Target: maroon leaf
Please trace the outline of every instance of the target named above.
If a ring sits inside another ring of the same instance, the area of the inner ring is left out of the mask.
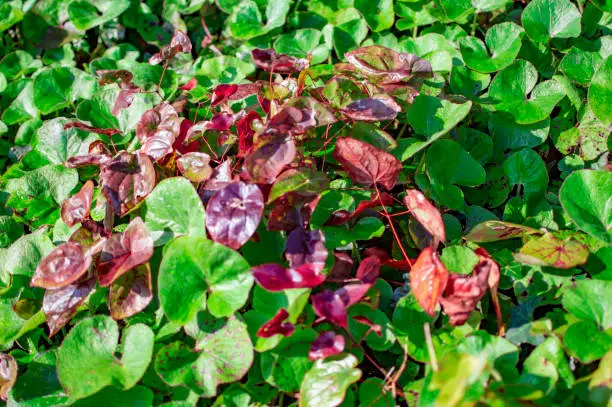
[[[354,262],[351,256],[344,252],[338,251],[333,252],[334,258],[334,264],[329,274],[330,279],[341,280],[348,279],[352,277],[353,266]]]
[[[251,272],[259,285],[268,291],[275,292],[287,289],[302,288],[313,288],[323,283],[326,277],[323,273],[311,264],[305,264],[295,269],[288,269],[276,264],[265,264],[251,268]]]
[[[281,196],[280,198],[276,200],[268,219],[267,230],[274,230],[290,232],[299,226],[305,227],[309,220],[313,210],[321,196],[311,197],[305,196],[302,194],[291,192]]]
[[[253,182],[271,184],[285,167],[293,161],[296,155],[296,149],[294,141],[289,138],[274,138],[264,142],[247,155],[245,159],[245,166]]]
[[[32,286],[47,288],[58,288],[63,287],[76,281],[87,272],[92,262],[92,258],[86,247],[74,242],[66,242],[56,247],[41,261],[36,270],[31,282]]]
[[[90,180],[86,182],[78,193],[67,199],[62,203],[61,214],[62,219],[67,226],[72,227],[77,223],[82,222],[84,219],[89,218],[91,205],[93,200],[93,194],[94,186],[93,181]]]
[[[331,323],[344,328],[348,327],[347,310],[347,306],[341,294],[337,292],[325,291],[321,293],[313,295],[311,298],[313,309],[316,315],[327,320]]]
[[[289,74],[298,72],[306,69],[309,65],[308,60],[293,57],[281,54],[277,54],[273,49],[254,49],[251,53],[253,60],[257,67],[265,71],[283,74]]]
[[[253,138],[255,131],[253,128],[253,122],[256,120],[262,120],[257,112],[251,110],[243,117],[236,121],[236,128],[238,136],[238,157],[241,158],[247,155],[251,150],[253,146]]]
[[[358,315],[353,317],[354,320],[360,323],[368,326],[370,331],[374,332],[377,336],[382,337],[382,327],[378,324],[376,324],[370,320],[366,317],[361,315]],[[364,336],[368,335],[366,333]]]
[[[110,137],[110,136],[122,133],[116,129],[104,129],[96,128],[81,122],[68,122],[64,125],[64,129],[76,128],[82,130]]]
[[[382,206],[381,205],[381,200],[384,205],[390,205],[394,203],[393,197],[389,194],[385,192],[381,192],[379,200],[377,193],[373,192],[371,200],[364,200],[360,202],[354,212],[350,213],[347,211],[343,211],[343,210],[332,213],[332,218],[326,222],[326,224],[333,225],[340,225],[345,223],[356,217],[366,210]]]
[[[186,137],[186,142],[191,142],[195,140],[202,134],[209,130],[214,130],[222,132],[229,130],[233,124],[234,117],[232,114],[224,113],[220,113],[215,115],[209,120],[205,121],[201,121],[192,126],[188,131]]]
[[[221,164],[214,168],[212,174],[205,184],[203,188],[199,192],[200,197],[204,204],[207,204],[211,197],[213,196],[215,192],[223,188],[232,182],[231,165],[231,161],[228,159]]]
[[[271,133],[295,135],[304,134],[308,129],[332,124],[336,122],[334,115],[325,107],[321,103],[310,97],[301,97],[292,99],[284,105],[282,109],[267,122],[266,131],[266,135]]]
[[[108,286],[124,274],[137,266],[148,262],[153,253],[153,240],[149,232],[139,216],[138,217],[132,220],[124,232],[114,234],[106,242],[100,256],[100,263],[98,269],[98,278],[101,286]]]
[[[357,49],[351,52],[345,54],[346,59],[357,68],[362,73],[382,83],[395,83],[414,76],[427,77],[431,77],[433,73],[432,67],[428,61],[418,58],[415,54],[399,53],[391,49],[380,46],[370,46]]]
[[[193,182],[202,182],[208,179],[211,175],[213,171],[209,164],[210,160],[210,156],[208,154],[197,152],[190,152],[177,159],[177,167],[186,178]]]
[[[101,169],[100,177],[103,185],[102,191],[104,195],[110,203],[115,213],[122,217],[142,202],[153,189],[155,185],[156,175],[153,165],[149,157],[144,154],[130,154],[124,151],[110,162],[105,162]]]
[[[325,237],[322,230],[306,231],[299,226],[288,235],[286,243],[286,257],[291,268],[296,268],[304,264],[310,264],[322,271],[329,253],[325,245]]]
[[[127,318],[140,312],[146,308],[153,298],[150,265],[147,263],[136,267],[133,271],[124,274],[114,281],[110,289],[108,302],[112,318],[117,320]]]
[[[375,283],[379,276],[380,272],[381,262],[379,258],[375,256],[369,256],[362,261],[359,266],[357,270],[357,277],[362,283],[372,285]]]
[[[187,137],[188,131],[195,125],[189,119],[184,118],[181,123],[179,133],[173,145],[173,148],[178,151],[182,154],[186,154],[192,152],[198,152],[200,147],[198,141],[193,141],[187,144]]]
[[[433,317],[435,314],[435,309],[445,288],[449,279],[449,274],[433,247],[428,247],[420,253],[410,272],[410,285],[416,299],[427,314]]]
[[[346,137],[338,139],[334,152],[334,156],[348,173],[353,181],[367,185],[380,184],[389,190],[393,188],[397,180],[402,167],[400,161],[392,155],[377,148],[365,142],[351,138]]]
[[[214,194],[208,203],[206,210],[206,227],[213,240],[234,249],[238,249],[247,242],[255,232],[261,220],[264,206],[263,195],[257,185],[234,182],[226,186]]]
[[[246,83],[237,85],[237,90],[232,95],[228,96],[228,99],[233,101],[240,100],[244,99],[250,96],[258,93],[264,81],[252,83]]]
[[[71,320],[76,313],[78,307],[82,304],[93,289],[95,285],[95,278],[86,278],[57,289],[47,289],[44,295],[42,308],[50,331],[49,338],[54,335]]]
[[[211,106],[215,106],[219,104],[224,102],[238,90],[238,85],[234,84],[221,84],[214,88],[211,100]]]
[[[321,359],[338,354],[344,351],[345,345],[345,338],[341,335],[337,335],[332,331],[326,331],[319,335],[311,345],[308,356],[311,361]]]
[[[354,120],[363,121],[375,121],[393,120],[401,110],[401,107],[389,96],[378,95],[378,96],[358,100],[350,104],[341,110],[344,115]]]
[[[438,209],[428,201],[424,195],[418,190],[410,189],[412,190],[407,190],[407,194],[404,200],[405,205],[417,221],[439,242],[444,242],[446,237],[445,232],[445,228],[442,217]]]
[[[391,258],[382,248],[372,247],[365,250],[364,253],[367,256],[373,256],[378,258],[383,266],[386,266],[402,270],[411,270],[411,264],[416,260],[411,260],[410,262],[406,260],[396,260]]]
[[[14,358],[10,355],[0,352],[0,400],[7,401],[8,394],[13,387],[17,379],[18,373],[18,366]]]
[[[283,322],[289,317],[289,313],[285,308],[281,308],[275,315],[275,316],[260,327],[256,334],[258,337],[267,338],[271,337],[275,335],[279,334],[286,337],[291,336],[295,328],[293,324],[289,322]]]

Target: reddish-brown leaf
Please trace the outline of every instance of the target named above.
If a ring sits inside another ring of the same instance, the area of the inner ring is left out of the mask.
[[[92,262],[92,258],[86,247],[78,243],[72,242],[66,242],[56,247],[41,261],[36,270],[31,282],[32,286],[55,289],[60,288],[73,283],[87,272]]]
[[[274,336],[278,334],[286,337],[291,336],[295,328],[293,324],[289,322],[283,322],[289,317],[289,313],[285,308],[281,308],[275,315],[274,317],[262,325],[256,334],[258,337],[267,338]]]
[[[272,183],[285,167],[293,161],[296,155],[296,147],[294,141],[290,138],[273,138],[256,147],[253,151],[246,156],[245,161],[246,168],[253,182],[269,184]]]
[[[70,227],[71,227],[89,217],[90,213],[90,208],[92,204],[94,186],[93,181],[89,180],[83,186],[79,192],[71,197],[66,199],[62,204],[61,213],[62,220]]]
[[[346,59],[357,68],[361,72],[367,76],[381,83],[395,83],[414,76],[425,77],[431,77],[433,73],[432,67],[428,61],[421,59],[414,54],[400,53],[388,48],[381,46],[369,46],[360,48],[345,54]]]
[[[455,273],[451,273],[446,287],[443,296],[440,300],[441,305],[445,313],[449,316],[451,324],[455,326],[464,324],[470,314],[476,307],[487,291],[490,272],[494,268],[493,264],[488,262],[479,262],[475,267],[472,275],[464,275]]]
[[[251,110],[243,117],[236,121],[236,128],[238,135],[238,157],[241,158],[245,156],[250,152],[253,146],[253,138],[255,131],[253,128],[253,122],[256,120],[262,120],[257,112]]]
[[[435,314],[435,309],[446,286],[449,278],[449,274],[433,247],[428,247],[421,252],[413,266],[410,272],[410,285],[416,299],[427,314],[433,317]]]
[[[127,318],[140,312],[146,308],[153,298],[150,265],[147,263],[138,266],[133,270],[124,274],[114,281],[110,289],[108,302],[112,318],[117,320]]]
[[[50,330],[49,337],[54,335],[71,320],[76,313],[78,307],[82,304],[93,289],[95,285],[95,278],[88,278],[86,277],[74,283],[57,289],[47,289],[44,295],[42,308],[45,315],[47,324]]]
[[[374,97],[362,99],[353,102],[341,110],[345,116],[351,119],[359,121],[378,121],[393,120],[401,110],[400,106],[392,97],[385,95],[378,95]]]
[[[446,238],[445,232],[445,228],[442,217],[438,209],[432,204],[428,200],[420,191],[413,189],[406,191],[407,193],[404,199],[404,203],[410,212],[419,223],[439,242],[444,242]]]
[[[356,139],[345,137],[338,140],[334,152],[334,156],[348,173],[352,180],[359,183],[370,186],[375,184],[379,184],[389,190],[393,188],[399,176],[402,166],[399,160],[392,155],[373,146],[365,142]]]

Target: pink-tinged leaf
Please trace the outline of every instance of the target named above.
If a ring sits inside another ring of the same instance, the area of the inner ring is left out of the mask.
[[[154,246],[153,239],[140,217],[137,217],[132,220],[124,232],[113,234],[106,242],[100,256],[100,262],[98,268],[98,278],[100,286],[107,287],[127,272],[144,263],[148,262],[152,255]]]
[[[211,118],[210,122],[207,127],[209,129],[219,131],[229,131],[234,122],[234,118],[233,114],[224,113],[220,113],[215,115]]]
[[[362,283],[372,285],[375,283],[379,276],[380,272],[381,262],[379,258],[375,256],[369,256],[362,261],[359,266],[357,270],[357,277]]]
[[[190,128],[194,126],[193,122],[185,118],[181,123],[179,133],[173,145],[173,148],[178,151],[182,154],[186,154],[192,152],[197,152],[201,149],[198,141],[193,141],[189,143],[186,143],[187,139],[187,135]]]
[[[291,336],[295,328],[293,324],[289,322],[282,322],[289,318],[289,313],[285,308],[281,308],[275,315],[275,316],[260,327],[256,334],[258,337],[267,338],[277,335],[281,335],[286,337]]]
[[[275,53],[277,52],[272,49],[254,49],[251,53],[253,60],[257,67],[265,71],[283,74],[292,74],[306,69],[309,65],[308,60]]]
[[[398,113],[401,112],[401,107],[389,96],[378,95],[378,96],[358,100],[350,104],[341,110],[344,115],[349,118],[358,121],[371,121],[375,122],[395,119]]]
[[[65,163],[66,168],[77,168],[90,165],[95,166],[100,166],[111,161],[111,157],[107,155],[99,154],[90,154],[81,156],[76,156],[69,158]]]
[[[224,102],[238,90],[238,85],[234,84],[221,84],[214,88],[211,98],[211,106],[216,106]]]
[[[435,315],[435,309],[446,286],[449,279],[449,274],[433,247],[428,247],[422,251],[413,266],[410,272],[410,285],[416,299],[426,313],[432,317]]]
[[[148,60],[151,65],[156,65],[164,61],[168,61],[178,54],[180,52],[186,53],[190,53],[192,49],[192,45],[190,40],[188,36],[183,32],[176,29],[169,45],[164,45],[159,52],[155,54]]]
[[[357,49],[351,52],[345,54],[346,59],[357,68],[360,72],[374,80],[381,83],[395,83],[413,77],[430,77],[434,74],[430,63],[412,54],[400,53],[388,48],[381,46],[370,46]]]
[[[377,193],[373,191],[371,200],[364,200],[360,202],[354,212],[351,213],[343,210],[339,211],[333,213],[331,218],[325,223],[329,225],[341,225],[355,218],[365,211],[369,209],[380,207],[381,203],[388,206],[393,204],[394,200],[392,196],[386,192],[382,192],[379,200]]]
[[[327,320],[331,323],[340,327],[346,328],[348,326],[347,311],[347,305],[339,292],[325,291],[324,292],[311,296],[311,300],[314,312],[318,316]]]
[[[112,116],[117,116],[122,110],[127,108],[131,106],[135,98],[135,94],[140,92],[140,88],[134,86],[132,87],[128,87],[122,88],[118,94],[116,99],[113,105],[112,112]]]
[[[104,129],[96,128],[81,122],[68,122],[64,125],[64,129],[76,128],[82,130],[102,135],[109,137],[121,133],[118,129]]]
[[[95,286],[95,278],[85,278],[61,288],[55,289],[47,289],[44,295],[42,308],[45,315],[47,324],[50,330],[49,337],[54,335],[71,320],[76,313],[78,308],[86,299]]]
[[[231,161],[228,159],[221,164],[214,168],[212,174],[206,182],[204,186],[199,193],[200,197],[204,204],[207,204],[216,191],[223,189],[226,186],[233,181],[231,171]]]
[[[121,82],[129,83],[133,80],[133,75],[130,71],[124,70],[97,70],[96,74],[99,78],[98,85],[103,86],[114,83],[123,83]]]
[[[356,284],[349,284],[335,291],[336,294],[338,294],[347,308],[361,301],[372,286],[372,284],[365,284],[360,283]]]
[[[345,347],[345,339],[342,335],[336,334],[332,331],[327,331],[320,334],[311,345],[309,352],[309,358],[312,362],[318,359],[323,359],[343,352]]]
[[[490,264],[479,264],[475,267],[472,275],[464,275],[451,272],[443,295],[440,299],[440,303],[445,313],[449,316],[450,322],[453,326],[463,325],[487,291],[489,274],[492,268]]]
[[[215,193],[210,200],[206,208],[206,227],[213,240],[236,250],[246,243],[255,232],[261,220],[264,206],[263,195],[257,185],[240,182],[233,182]]]
[[[149,157],[144,154],[130,154],[126,152],[121,152],[118,156],[111,161],[104,164],[101,169],[100,176],[103,187],[102,191],[104,195],[110,203],[115,213],[122,217],[142,202],[151,192],[155,186],[156,176],[154,167]]]
[[[179,48],[180,52],[186,53],[190,53],[192,50],[192,45],[190,40],[186,33],[179,30],[176,30],[171,40],[170,46],[174,48]]]
[[[66,242],[54,248],[41,262],[38,266],[30,284],[34,286],[53,289],[60,288],[73,283],[87,272],[92,262],[92,258],[86,247],[74,242]]]
[[[236,121],[236,128],[238,136],[238,157],[241,158],[245,157],[251,150],[253,146],[253,138],[255,134],[255,131],[253,127],[253,123],[255,120],[262,121],[258,113],[251,110],[243,117]]]
[[[337,121],[333,114],[321,103],[310,97],[299,97],[292,99],[283,106],[281,110],[266,123],[266,129],[265,134],[269,134],[298,135],[303,134],[309,129],[332,124]]]
[[[153,298],[150,265],[148,263],[138,266],[133,270],[124,274],[119,278],[113,282],[110,289],[108,302],[112,318],[118,320],[127,318],[140,312],[146,308]]]
[[[206,180],[211,176],[213,171],[209,164],[210,160],[210,156],[208,154],[197,152],[190,152],[177,159],[177,167],[186,178],[193,182],[202,182]]]
[[[160,52],[153,54],[148,61],[150,65],[157,65],[161,63],[164,60],[161,52]]]
[[[237,85],[237,90],[231,95],[227,98],[232,101],[242,100],[250,96],[255,95],[258,93],[262,85],[266,81],[261,81],[253,83],[246,83]]]
[[[136,126],[136,135],[143,144],[148,138],[153,137],[158,130],[165,130],[177,135],[180,130],[180,120],[176,111],[169,103],[164,101],[153,108],[144,112]]]
[[[570,237],[566,238],[558,238],[552,233],[547,233],[542,236],[528,240],[514,257],[518,261],[525,264],[552,267],[560,269],[569,269],[586,263],[590,253],[588,246]]]
[[[193,89],[197,86],[198,82],[196,78],[195,77],[191,79],[186,83],[180,87],[178,88],[181,90],[185,91],[189,91]]]
[[[306,231],[302,228],[298,227],[288,235],[286,243],[286,257],[291,268],[296,268],[304,264],[310,264],[323,270],[329,252],[325,246],[325,238],[324,233],[320,230]]]
[[[94,186],[93,181],[90,180],[86,182],[78,193],[67,199],[63,202],[61,210],[61,218],[67,226],[71,227],[89,217],[90,213],[90,209],[93,201],[93,196]]]
[[[381,325],[377,324],[376,324],[363,315],[358,315],[353,317],[354,320],[360,323],[369,327],[369,331],[374,332],[377,336],[382,337],[382,329]],[[364,336],[368,335],[366,333]]]
[[[406,191],[407,193],[404,199],[404,203],[410,212],[419,223],[439,242],[444,242],[446,238],[445,229],[442,217],[438,209],[426,199],[426,197],[418,190],[411,189]]]
[[[0,352],[0,400],[7,401],[8,394],[13,387],[16,382],[18,375],[18,366],[14,358],[10,355]]]
[[[495,220],[489,220],[481,223],[475,226],[465,237],[465,239],[473,242],[480,243],[492,242],[502,240],[522,237],[526,235],[537,234],[542,233],[536,229],[521,225]]]
[[[275,292],[282,291],[287,289],[302,288],[313,288],[323,283],[326,277],[318,268],[310,264],[306,264],[294,269],[288,269],[276,264],[265,264],[251,268],[251,272],[259,285],[268,291]]]
[[[392,155],[373,146],[368,143],[352,138],[345,137],[338,139],[334,152],[334,156],[346,171],[353,181],[369,186],[376,184],[380,184],[388,190],[392,189],[396,183],[402,168],[400,161]]]
[[[278,175],[282,172],[286,165],[290,164],[295,159],[296,153],[296,147],[294,141],[290,138],[273,138],[256,147],[253,151],[246,156],[245,161],[246,168],[253,182],[269,184],[274,182]]]

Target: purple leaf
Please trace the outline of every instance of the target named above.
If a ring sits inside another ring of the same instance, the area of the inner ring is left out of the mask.
[[[315,314],[327,320],[331,323],[343,328],[348,327],[347,310],[347,306],[340,292],[325,291],[311,297],[312,304]]]
[[[202,182],[208,179],[211,175],[213,171],[209,164],[210,160],[210,156],[208,154],[197,152],[190,152],[177,159],[177,167],[186,178],[193,182]]]
[[[41,261],[36,270],[31,282],[32,286],[47,288],[60,288],[73,283],[87,272],[92,262],[92,257],[88,252],[87,248],[78,243],[70,242],[66,242],[56,247]]]
[[[286,257],[291,268],[296,268],[304,264],[310,264],[322,271],[325,265],[326,260],[328,256],[328,251],[325,245],[325,236],[321,230],[307,231],[300,227],[297,227],[288,235],[286,243]]]
[[[434,74],[431,65],[425,60],[418,58],[415,54],[400,53],[388,48],[380,46],[370,46],[357,49],[351,52],[345,54],[346,59],[357,68],[361,72],[375,81],[382,83],[395,83],[414,76],[425,77],[430,77]]]
[[[100,176],[103,187],[102,191],[104,195],[110,203],[115,213],[122,217],[132,209],[138,205],[148,196],[155,186],[156,176],[153,165],[149,157],[143,154],[130,154],[126,152],[121,152],[118,156],[111,161],[106,163],[102,166]]]
[[[137,266],[148,262],[153,253],[153,239],[140,217],[138,217],[132,220],[124,232],[113,234],[106,242],[100,256],[100,263],[98,269],[98,278],[101,286],[108,286],[125,273],[131,270]]]
[[[69,322],[76,313],[78,307],[82,304],[93,289],[95,285],[95,278],[86,278],[57,289],[47,289],[44,295],[42,308],[50,331],[49,336],[50,338]]]
[[[221,164],[214,168],[211,175],[199,193],[200,197],[204,204],[207,204],[210,199],[214,194],[217,191],[223,188],[232,182],[231,165],[231,161],[228,159]]]
[[[345,345],[345,339],[342,335],[336,334],[332,331],[327,331],[320,334],[311,345],[308,356],[311,361],[321,359],[338,354],[344,351]]]
[[[93,181],[90,180],[86,182],[78,193],[67,199],[62,203],[61,214],[62,219],[67,226],[72,227],[76,224],[83,221],[85,219],[89,218],[91,205],[93,200],[93,194],[94,186]]]
[[[251,53],[253,60],[257,67],[265,71],[283,74],[289,74],[298,72],[306,69],[309,65],[308,60],[293,57],[281,54],[277,54],[273,49],[254,49]]]
[[[295,269],[287,269],[277,264],[265,264],[251,268],[251,272],[259,285],[268,291],[275,292],[287,289],[300,288],[313,288],[323,283],[326,277],[323,273],[311,264],[305,264]]]
[[[259,188],[255,185],[242,182],[233,182],[214,194],[208,203],[206,210],[206,227],[213,240],[234,249],[238,249],[247,242],[255,232],[261,220],[264,206],[263,196]]]
[[[393,120],[401,110],[401,107],[389,96],[378,95],[378,96],[358,100],[350,104],[341,110],[345,116],[351,119],[359,121],[375,121]]]
[[[146,308],[153,298],[150,265],[147,263],[138,266],[133,270],[124,274],[112,283],[110,290],[108,303],[112,317],[117,320],[127,318],[140,312]]]
[[[334,115],[325,107],[321,103],[310,97],[298,97],[291,100],[284,105],[282,109],[267,122],[265,134],[271,134],[269,133],[296,135],[304,134],[308,129],[332,124],[336,122]]]
[[[289,317],[289,313],[285,308],[281,308],[275,315],[275,316],[260,327],[256,334],[258,337],[267,338],[274,336],[278,334],[286,337],[291,336],[295,328],[293,324],[289,322],[283,322]]]
[[[282,172],[286,165],[290,164],[294,159],[296,155],[296,149],[294,141],[290,138],[273,138],[256,147],[253,151],[246,156],[245,161],[246,168],[253,182],[269,184],[274,182],[277,176]]]

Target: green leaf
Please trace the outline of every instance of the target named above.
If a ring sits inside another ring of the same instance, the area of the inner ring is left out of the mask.
[[[344,54],[357,48],[366,37],[368,32],[368,26],[366,22],[359,12],[353,8],[347,8],[342,10],[337,14],[336,19],[337,24],[331,27],[332,31],[333,44],[336,54],[340,59],[344,59]]]
[[[583,363],[587,364],[602,358],[609,349],[612,349],[612,335],[606,332],[602,332],[592,321],[580,321],[571,325],[565,332],[563,339],[564,343],[571,355],[577,358]]]
[[[6,55],[0,62],[0,70],[9,82],[27,75],[42,67],[42,63],[39,59],[35,59],[30,53],[22,50],[17,50]]]
[[[530,399],[538,399],[551,393],[559,381],[565,382],[566,388],[570,388],[573,384],[573,376],[565,356],[560,340],[553,336],[548,338],[533,351],[525,361],[519,381],[519,383],[527,385],[528,393],[521,398]]]
[[[577,8],[568,0],[535,0],[530,2],[523,12],[521,20],[524,28],[528,35],[536,42],[545,43],[554,38],[568,38],[579,37],[581,30],[581,15]]]
[[[310,54],[312,57],[311,64],[318,64],[324,62],[329,57],[329,48],[326,44],[322,43],[322,35],[321,31],[312,28],[298,29],[294,33],[280,35],[274,43],[275,50],[279,53],[300,58],[307,58]]]
[[[87,398],[76,401],[72,406],[77,407],[87,407],[97,405],[119,405],[132,406],[151,407],[153,406],[154,396],[152,389],[142,386],[137,386],[125,391],[119,390],[113,387],[106,387],[99,392]]]
[[[249,272],[249,264],[235,251],[227,247],[200,237],[184,236],[176,239],[167,246],[160,267],[158,283],[159,297],[162,308],[171,321],[183,325],[193,318],[200,309],[207,305],[210,313],[217,317],[229,316],[245,304],[254,281]]]
[[[596,71],[604,59],[601,50],[601,41],[597,39],[597,42],[587,41],[580,42],[571,48],[561,61],[558,68],[570,79],[581,85],[588,85]]]
[[[96,393],[103,388],[111,384],[127,389],[133,387],[140,379],[146,370],[150,362],[153,350],[154,335],[150,328],[142,324],[131,325],[124,329],[122,341],[122,355],[120,359],[115,356],[119,340],[119,330],[116,322],[106,316],[96,316],[81,321],[67,335],[59,351],[58,360],[58,374],[63,387],[71,397],[78,399],[86,397]]]
[[[386,314],[381,309],[374,309],[370,306],[362,303],[353,305],[349,310],[349,328],[351,333],[356,340],[360,342],[363,338],[370,349],[377,351],[385,351],[389,349],[395,344],[396,340],[393,327]],[[362,316],[366,318],[374,324],[379,325],[381,329],[380,336],[376,333],[371,331],[366,335],[370,327],[352,318],[357,316]]]
[[[571,286],[566,289],[563,295],[562,302],[564,308],[578,318],[584,320],[596,323],[600,328],[607,329],[612,327],[612,281],[596,280],[578,280]]]
[[[601,65],[593,77],[589,90],[588,99],[589,97],[589,104],[595,116],[605,124],[611,124],[612,122],[612,56],[608,56],[606,60]]]
[[[0,281],[4,280],[3,275],[22,275],[32,277],[39,262],[55,247],[48,236],[48,232],[44,227],[29,234],[23,236],[16,241],[6,250],[0,252]]]
[[[69,106],[79,98],[89,98],[93,92],[95,85],[95,79],[91,76],[75,68],[61,67],[55,68],[47,68],[37,72],[34,81],[34,99],[36,106],[43,115],[46,115],[63,109]]]
[[[38,119],[39,115],[39,111],[34,104],[34,88],[32,79],[24,79],[9,84],[7,88],[3,93],[3,102],[4,111],[1,118],[6,125],[10,125],[22,123],[32,119]],[[4,106],[4,103],[8,103],[8,106]]]
[[[328,185],[328,181],[324,174],[307,169],[293,170],[290,169],[281,174],[274,183],[270,191],[268,198],[268,203],[271,203],[283,195],[290,192],[295,192],[315,195],[326,189]]]
[[[574,223],[582,230],[608,245],[612,245],[612,173],[605,171],[581,170],[574,172],[567,177],[560,190],[559,197],[561,204]]]
[[[185,177],[173,177],[165,179],[158,184],[150,195],[145,199],[144,212],[145,225],[152,235],[156,246],[161,246],[176,237],[183,235],[206,238],[205,219],[205,212],[202,202],[193,186]]]
[[[488,127],[493,137],[496,151],[502,152],[508,149],[516,150],[525,147],[532,148],[540,145],[547,139],[551,123],[551,119],[547,118],[542,121],[530,124],[519,124],[509,115],[505,113],[497,113],[490,116],[488,122]]]
[[[455,245],[451,246],[445,247],[440,258],[448,271],[461,274],[471,274],[474,268],[479,261],[478,256],[470,248],[463,246]]]
[[[543,234],[543,236],[531,239],[524,244],[519,253],[514,256],[516,260],[525,264],[544,266],[548,266],[563,269],[568,269],[586,263],[589,255],[589,250],[587,246],[570,237],[563,239],[557,237],[550,233]]]
[[[489,86],[490,80],[490,75],[481,73],[470,69],[465,66],[457,65],[453,67],[451,73],[449,87],[455,93],[462,95],[471,100],[477,99],[482,92]]]
[[[521,40],[523,33],[523,29],[519,26],[511,22],[504,22],[493,26],[487,32],[485,38],[486,47],[481,40],[476,37],[468,37],[462,38],[459,42],[461,52],[466,65],[470,68],[476,71],[486,73],[494,72],[504,68],[511,64],[518,54],[521,47]]]
[[[229,29],[233,37],[244,40],[256,37],[267,33],[270,31],[283,25],[285,21],[290,5],[289,0],[266,0],[258,2],[251,0],[241,0],[238,4],[232,5],[230,9],[231,13],[228,19],[228,23]],[[264,23],[262,14],[259,8],[260,5],[265,8],[266,23]]]
[[[540,156],[534,151],[530,149],[523,149],[511,154],[504,162],[503,167],[511,185],[522,185],[524,190],[524,195],[527,200],[540,195],[543,195],[546,191],[549,179],[545,164]]]
[[[59,207],[78,184],[78,172],[74,169],[65,168],[63,165],[48,165],[32,171],[22,173],[21,177],[6,180],[5,190],[12,194],[39,198],[40,197],[51,197]]]
[[[373,32],[379,32],[393,27],[394,19],[393,0],[355,0],[354,6],[363,16]]]
[[[306,373],[300,389],[299,407],[312,407],[325,406],[334,407],[340,405],[344,399],[346,391],[350,385],[358,381],[362,375],[360,370],[355,368],[358,364],[358,360],[354,355],[343,353],[329,358],[317,360],[312,368]]]
[[[361,383],[359,387],[359,396],[360,406],[365,407],[365,406],[372,407],[392,407],[396,406],[392,393],[386,389],[386,384],[381,378],[368,378]]]
[[[428,362],[430,359],[427,347],[423,326],[426,323],[432,323],[434,319],[425,313],[411,292],[409,294],[401,298],[397,304],[393,313],[392,321],[399,343],[406,347],[409,355],[417,361],[422,362]]]
[[[5,3],[0,6],[0,33],[8,29],[23,19],[24,14],[22,10],[22,5],[21,0],[13,0]]]
[[[219,56],[212,58],[208,58],[201,60],[201,64],[196,63],[196,76],[198,80],[203,86],[216,85],[222,83],[238,83],[256,70],[253,63],[243,61],[235,57],[227,56]]]
[[[384,225],[379,219],[371,217],[364,217],[357,222],[350,230],[342,226],[328,226],[322,228],[326,238],[325,244],[329,249],[333,250],[337,248],[359,240],[369,240],[375,237],[381,237],[385,229]]]
[[[71,21],[77,29],[85,31],[102,24],[117,17],[130,7],[130,0],[76,0],[69,3],[67,10],[68,14]]]

